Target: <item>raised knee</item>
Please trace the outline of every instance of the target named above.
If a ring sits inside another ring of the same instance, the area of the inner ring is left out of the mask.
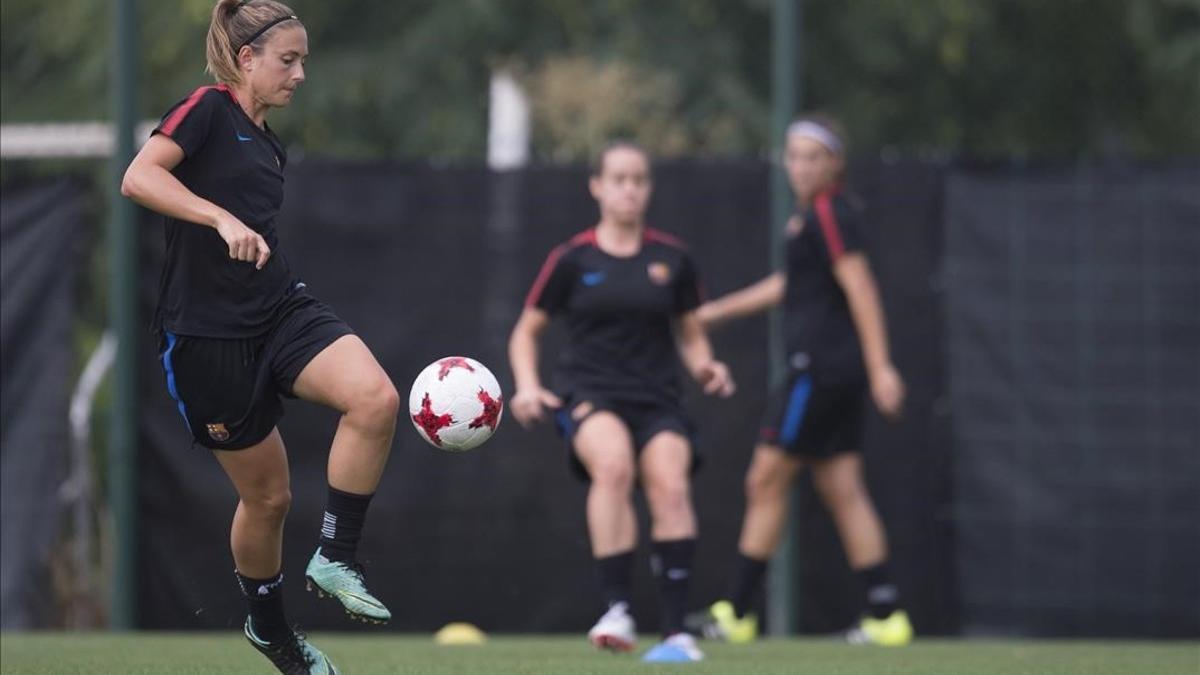
[[[363,386],[353,400],[347,415],[357,420],[359,424],[366,428],[381,431],[387,431],[394,428],[400,405],[400,395],[388,378],[381,378],[374,383]]]

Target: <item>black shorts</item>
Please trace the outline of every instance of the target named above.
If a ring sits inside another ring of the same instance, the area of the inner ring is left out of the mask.
[[[591,481],[587,470],[575,452],[573,438],[581,423],[596,412],[605,411],[615,414],[629,429],[633,439],[635,454],[639,454],[654,436],[663,431],[674,431],[683,436],[692,446],[691,473],[699,468],[700,462],[694,443],[694,427],[680,406],[657,403],[622,401],[587,395],[564,396],[564,406],[555,415],[556,427],[566,442],[569,468],[575,476],[585,481]]]
[[[319,353],[339,338],[354,332],[329,307],[302,290],[297,290],[287,298],[267,333],[252,338],[232,339],[179,335],[164,330],[160,342],[160,359],[166,375],[167,388],[187,426],[195,443],[214,450],[239,450],[255,445],[267,437],[283,415],[281,396],[294,398],[293,383],[304,367]]]
[[[861,382],[846,384],[816,384],[807,372],[793,371],[783,386],[774,392],[770,398],[759,436],[759,443],[781,446],[789,454],[819,458],[859,450],[867,386]]]

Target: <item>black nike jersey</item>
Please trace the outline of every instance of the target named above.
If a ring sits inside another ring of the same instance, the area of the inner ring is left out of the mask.
[[[176,334],[223,338],[244,338],[264,333],[287,291],[296,282],[276,236],[275,220],[282,204],[286,155],[277,137],[265,124],[261,129],[246,115],[227,86],[203,86],[171,108],[153,132],[172,138],[183,150],[186,158],[171,172],[193,193],[225,209],[261,235],[273,252],[263,270],[256,270],[254,264],[229,259],[228,246],[213,228],[166,217],[165,222],[166,256],[160,283],[158,322],[163,329]]]
[[[845,295],[833,272],[833,267],[842,256],[863,249],[858,213],[843,196],[832,190],[818,195],[811,206],[800,216],[802,225],[799,232],[789,234],[786,252],[787,285],[784,300],[785,345],[790,364],[794,369],[810,371],[815,381],[826,383],[848,383],[861,381],[865,376],[859,339]]]
[[[613,400],[677,403],[681,395],[680,368],[672,324],[675,318],[698,307],[701,296],[695,266],[681,241],[656,230],[646,229],[640,251],[631,257],[616,257],[599,249],[594,228],[579,234],[550,253],[528,295],[525,306],[536,307],[552,315],[562,314],[566,320],[569,343],[558,362],[554,388],[562,395],[592,395]]]

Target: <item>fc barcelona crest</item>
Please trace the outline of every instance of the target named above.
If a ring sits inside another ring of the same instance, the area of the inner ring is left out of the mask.
[[[653,262],[648,265],[647,271],[650,280],[657,285],[666,285],[670,282],[671,276],[671,269],[665,262]]]
[[[220,442],[228,441],[230,437],[230,433],[224,423],[211,423],[206,425],[207,433],[213,441]]]

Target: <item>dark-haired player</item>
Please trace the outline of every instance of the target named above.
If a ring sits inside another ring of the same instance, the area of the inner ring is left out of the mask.
[[[694,464],[690,424],[681,407],[679,360],[708,393],[729,396],[734,388],[726,366],[713,358],[711,346],[695,313],[701,301],[693,261],[679,240],[645,226],[644,217],[652,190],[648,155],[633,143],[615,143],[601,152],[588,185],[600,211],[600,222],[552,251],[538,275],[510,339],[509,352],[517,390],[509,405],[518,421],[527,426],[543,417],[545,409],[554,410],[559,429],[568,442],[571,466],[590,481],[586,510],[593,557],[608,608],[588,634],[596,647],[625,651],[633,649],[636,635],[630,604],[630,580],[638,530],[631,496],[636,480],[641,482],[651,514],[652,566],[661,588],[663,640],[643,657],[649,661],[697,661],[703,656],[683,626],[697,530],[690,494],[690,473]],[[538,338],[553,317],[561,315],[566,322],[569,344],[558,360],[554,393],[544,387],[538,373]]]

